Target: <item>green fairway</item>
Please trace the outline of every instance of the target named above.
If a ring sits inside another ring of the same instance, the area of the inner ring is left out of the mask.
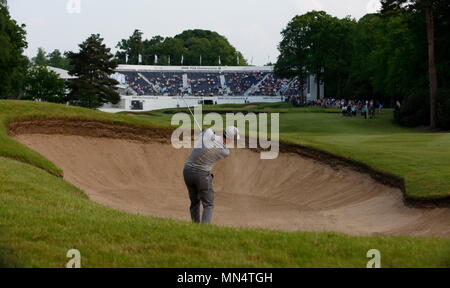
[[[66,254],[69,249],[75,248],[81,251],[82,267],[359,267],[364,268],[368,260],[365,255],[369,249],[377,249],[381,251],[383,267],[450,267],[450,239],[399,237],[355,237],[331,233],[279,232],[259,230],[201,226],[169,220],[131,215],[108,208],[89,201],[83,192],[52,174],[61,175],[62,171],[47,159],[7,136],[6,128],[9,123],[18,120],[48,118],[100,121],[108,123],[153,128],[170,127],[170,115],[158,110],[145,117],[108,114],[90,110],[53,104],[0,100],[0,267],[64,267],[67,261]],[[408,196],[418,198],[442,198],[450,196],[448,185],[450,178],[450,135],[443,133],[424,133],[399,127],[392,123],[391,111],[386,111],[376,120],[352,119],[321,109],[294,109],[283,103],[278,106],[265,104],[249,109],[253,111],[282,112],[280,127],[282,140],[288,141],[324,150],[365,163],[377,169],[405,178]],[[229,106],[224,109],[243,109],[242,106]],[[222,109],[217,107],[205,107],[205,109]]]
[[[348,118],[332,114],[307,114],[301,113],[281,115],[281,123],[282,139],[330,152],[336,155],[346,157],[368,165],[374,168],[394,175],[404,179],[406,184],[406,193],[409,198],[418,199],[437,199],[450,197],[450,188],[448,184],[450,180],[450,133],[425,133],[399,127],[392,123],[392,111],[386,110],[374,120],[367,120],[360,118]]]

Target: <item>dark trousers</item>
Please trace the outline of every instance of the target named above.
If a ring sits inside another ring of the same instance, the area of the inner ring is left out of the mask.
[[[191,217],[193,222],[196,223],[210,224],[212,218],[214,206],[214,199],[215,195],[212,184],[213,178],[212,174],[207,172],[197,170],[187,167],[185,167],[183,172],[185,184],[186,184],[189,194],[190,202],[191,200],[190,211]],[[203,214],[200,220],[200,202],[203,207]]]

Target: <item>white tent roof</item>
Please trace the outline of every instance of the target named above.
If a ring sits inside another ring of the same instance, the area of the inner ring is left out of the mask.
[[[47,66],[47,68],[48,70],[56,73],[60,78],[65,80],[70,79],[74,79],[78,77],[69,75],[68,71],[63,69],[58,68],[49,66]]]

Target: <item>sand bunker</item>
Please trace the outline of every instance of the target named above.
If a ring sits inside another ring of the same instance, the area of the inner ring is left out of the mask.
[[[233,150],[231,157],[217,164],[215,174],[216,205],[213,223],[219,225],[263,228],[280,230],[323,231],[341,232],[353,235],[371,235],[378,234],[450,237],[450,208],[433,209],[408,208],[404,205],[401,190],[378,183],[369,176],[345,167],[333,168],[322,163],[293,154],[281,154],[277,160],[260,160],[257,153],[247,150]],[[176,150],[168,144],[138,142],[125,140],[64,135],[22,134],[14,138],[42,154],[64,170],[65,179],[84,190],[93,201],[131,213],[189,221],[188,195],[182,179],[183,164],[190,150]]]

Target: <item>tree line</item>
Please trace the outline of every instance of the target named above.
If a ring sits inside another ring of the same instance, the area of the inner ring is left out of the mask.
[[[42,48],[38,48],[38,52],[37,52],[36,56],[31,59],[31,64],[32,64],[36,66],[49,66],[58,68],[66,70],[70,70],[71,67],[69,59],[65,56],[66,52],[62,53],[60,50],[56,49],[52,52],[48,53]]]
[[[429,125],[432,129],[437,127],[450,129],[450,41],[450,1],[446,0],[381,0],[382,8],[380,12],[366,15],[357,21],[348,17],[341,19],[332,16],[322,11],[315,11],[294,17],[282,32],[282,40],[279,46],[280,55],[275,66],[276,74],[284,77],[304,79],[309,72],[315,74],[319,84],[326,82],[325,96],[330,98],[345,99],[380,100],[386,105],[393,107],[398,100],[402,104],[396,113],[396,120],[403,125],[412,126]],[[304,81],[300,79],[300,85],[305,85]]]
[[[173,37],[163,37],[158,35],[148,39],[143,39],[143,32],[136,29],[128,39],[123,39],[115,46],[120,50],[115,54],[121,64],[165,65],[178,65],[201,66],[242,66],[247,65],[247,61],[240,52],[235,49],[224,36],[212,31],[196,29],[197,30],[187,30]]]

